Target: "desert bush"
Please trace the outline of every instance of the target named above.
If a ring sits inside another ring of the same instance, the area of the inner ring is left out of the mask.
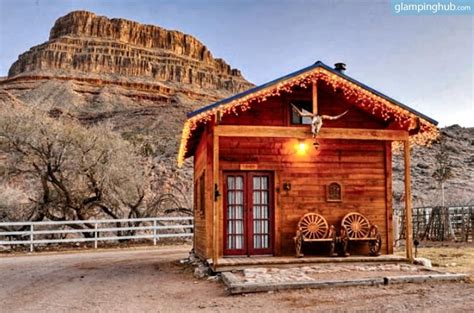
[[[182,203],[189,203],[183,186],[173,185],[173,176],[177,173],[161,173],[156,170],[156,162],[140,153],[142,149],[124,139],[107,124],[89,127],[85,127],[69,117],[52,118],[46,114],[31,108],[19,107],[1,107],[0,112],[0,155],[4,161],[1,184],[5,186],[22,186],[6,188],[0,196],[0,220],[26,220],[37,221],[46,219],[51,220],[85,220],[93,218],[136,218],[160,215],[160,211],[172,211],[191,212]]]
[[[27,108],[8,109],[4,107],[0,113],[0,125],[1,151],[6,154],[7,172],[10,180],[21,176],[18,180],[35,180],[35,189],[29,198],[33,208],[33,215],[30,219],[39,220],[45,217],[52,220],[85,219],[101,214],[116,218],[120,217],[126,208],[139,206],[144,197],[142,184],[144,180],[139,158],[134,152],[131,145],[111,130],[109,126],[103,125],[87,128],[70,119],[54,119],[40,112]]]

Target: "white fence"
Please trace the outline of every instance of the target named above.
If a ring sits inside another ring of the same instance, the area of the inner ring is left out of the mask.
[[[51,221],[29,222],[0,222],[0,246],[23,245],[29,246],[30,251],[34,251],[35,246],[54,243],[58,244],[65,243],[70,243],[93,242],[96,249],[100,241],[112,241],[140,239],[151,239],[154,245],[162,238],[184,238],[193,236],[193,217],[158,217],[156,218],[122,219],[98,220]]]

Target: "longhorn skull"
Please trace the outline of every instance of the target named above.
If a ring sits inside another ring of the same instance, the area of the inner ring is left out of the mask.
[[[293,104],[291,104],[292,108],[296,113],[302,117],[310,117],[311,119],[311,131],[313,135],[313,139],[314,138],[318,135],[321,128],[323,124],[323,120],[336,120],[340,118],[346,114],[349,110],[347,110],[341,114],[337,115],[338,116],[320,115],[308,112],[304,112],[299,109]]]

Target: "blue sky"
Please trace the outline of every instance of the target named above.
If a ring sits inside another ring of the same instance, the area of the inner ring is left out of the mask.
[[[474,62],[473,39],[474,16],[392,16],[390,1],[342,0],[279,0],[248,1],[218,0],[206,1],[114,0],[0,0],[0,76],[5,76],[10,66],[23,51],[48,39],[50,29],[57,18],[73,10],[85,9],[109,17],[120,17],[177,30],[194,35],[210,49],[215,57],[221,57],[234,67],[239,68],[247,79],[258,85],[321,60],[329,65],[342,61],[348,65],[347,74],[439,121],[441,126],[456,124],[474,127],[473,66]]]

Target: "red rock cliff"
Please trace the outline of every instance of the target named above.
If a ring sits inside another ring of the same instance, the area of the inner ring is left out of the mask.
[[[245,80],[238,69],[233,69],[221,59],[214,58],[211,53],[202,43],[192,36],[176,31],[171,31],[154,25],[144,25],[124,19],[111,19],[84,11],[74,11],[57,20],[50,33],[50,41],[34,47],[19,57],[9,70],[9,77],[33,72],[50,73],[75,72],[90,75],[106,75],[134,77],[165,82],[173,82],[192,85],[196,87],[214,89],[221,89],[234,93],[247,89],[253,85]]]

